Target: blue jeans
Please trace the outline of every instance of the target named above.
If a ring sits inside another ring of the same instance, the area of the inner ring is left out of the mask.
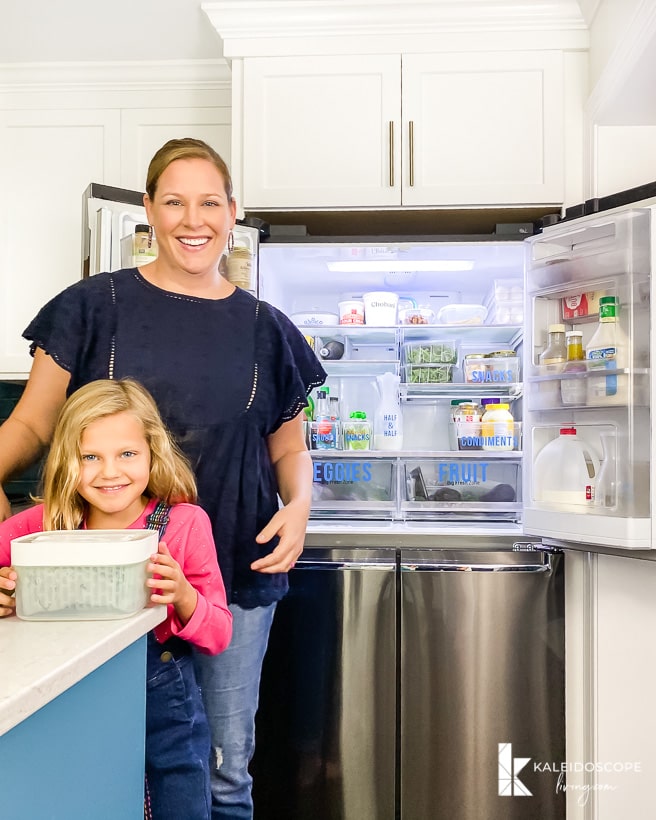
[[[251,791],[252,779],[247,768],[254,752],[255,736],[255,715],[258,703],[260,675],[276,604],[246,610],[234,604],[229,606],[233,616],[233,636],[229,646],[221,655],[209,656],[194,652],[196,669],[211,730],[213,753],[211,762],[212,820],[252,820],[253,806]]]
[[[191,645],[177,639],[158,644],[152,632],[147,635],[146,738],[146,782],[153,820],[209,820],[211,813],[210,773],[209,769],[210,747],[210,731],[195,674]]]

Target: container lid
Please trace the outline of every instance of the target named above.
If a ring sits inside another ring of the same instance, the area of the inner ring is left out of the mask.
[[[618,301],[618,297],[614,296],[602,296],[604,297],[600,297],[599,302],[600,305],[605,304],[616,304]]]
[[[548,331],[549,333],[556,332],[562,332],[564,333],[566,329],[564,324],[550,324],[548,327]]]
[[[366,419],[366,412],[362,411],[354,411],[350,413],[350,418],[354,419],[358,419],[362,420]]]
[[[151,226],[147,224],[137,224],[135,227],[135,233],[149,232],[151,228]]]
[[[158,533],[154,530],[59,530],[42,532],[18,537],[11,540],[11,560],[13,566],[113,566],[140,563],[156,553],[158,548]]]
[[[561,428],[559,432],[560,432],[560,435],[576,435],[576,428],[572,427],[569,427],[565,428]]]
[[[501,350],[485,354],[485,358],[505,358],[516,357],[517,355],[516,351],[512,350]]]
[[[583,333],[579,330],[572,330],[566,332],[566,337],[568,338],[576,336],[578,337],[582,337]]]
[[[485,407],[488,411],[501,410],[509,410],[509,404],[505,403],[499,403],[495,404],[489,404]]]

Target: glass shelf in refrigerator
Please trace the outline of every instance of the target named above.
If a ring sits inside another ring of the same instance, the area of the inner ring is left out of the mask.
[[[468,384],[460,382],[437,383],[425,384],[408,383],[404,382],[400,387],[401,398],[410,400],[423,397],[451,397],[455,398],[464,397],[505,397],[510,400],[517,400],[523,395],[523,383],[505,384]]]
[[[322,359],[321,363],[328,376],[331,376],[340,378],[376,376],[389,371],[397,373],[399,367],[398,360],[391,361],[381,360],[351,360],[347,361]]]

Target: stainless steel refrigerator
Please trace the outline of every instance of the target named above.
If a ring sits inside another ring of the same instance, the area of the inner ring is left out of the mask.
[[[564,639],[562,555],[507,551],[508,544],[480,538],[444,539],[430,549],[393,548],[309,549],[290,576],[291,590],[278,607],[263,672],[253,773],[257,820],[390,820],[550,819],[565,818],[565,794],[528,766],[509,782],[500,769],[505,748],[538,760],[564,760]]]
[[[363,449],[327,448],[310,436],[314,472],[313,505],[304,554],[290,575],[290,593],[278,605],[263,672],[253,771],[256,820],[495,820],[565,817],[565,796],[554,777],[534,771],[533,760],[565,760],[563,555],[541,550],[540,539],[526,540],[523,530],[523,421],[524,261],[528,249],[521,236],[500,236],[279,240],[263,243],[260,250],[260,294],[294,319],[317,351],[336,350],[340,355],[324,359],[330,396],[338,395],[342,424],[354,411],[377,423],[377,376],[389,372],[398,376],[404,440],[398,450],[373,449],[375,435]],[[513,441],[502,451],[481,442],[480,436],[454,436],[453,405],[486,399],[512,408]],[[392,293],[404,307],[393,324],[341,324],[330,317],[370,292]],[[441,320],[455,306],[456,321]]]

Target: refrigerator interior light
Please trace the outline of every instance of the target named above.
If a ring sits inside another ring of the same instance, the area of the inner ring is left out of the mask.
[[[447,271],[451,272],[458,271],[473,270],[474,262],[467,260],[441,260],[390,261],[376,260],[357,260],[328,262],[327,267],[332,272],[404,272],[409,271],[414,272],[423,271],[434,272]]]

